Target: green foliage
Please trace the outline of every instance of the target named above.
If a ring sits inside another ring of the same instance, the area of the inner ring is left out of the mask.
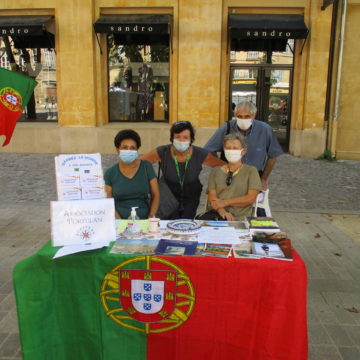
[[[336,158],[330,150],[326,149],[323,154],[322,154],[318,157],[314,159],[316,160],[323,160],[332,161],[336,161]]]

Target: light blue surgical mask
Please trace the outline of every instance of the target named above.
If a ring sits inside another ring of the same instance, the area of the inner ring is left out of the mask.
[[[184,152],[185,151],[189,148],[190,144],[190,141],[179,141],[174,139],[173,142],[173,144],[176,150],[180,152]]]
[[[130,163],[136,160],[138,157],[139,156],[137,150],[120,150],[119,155],[120,160],[125,163]]]

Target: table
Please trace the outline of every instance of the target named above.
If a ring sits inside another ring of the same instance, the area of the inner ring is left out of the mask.
[[[80,253],[52,260],[57,249],[47,243],[39,252],[17,264],[13,273],[22,349],[25,360],[76,360],[87,359],[102,360],[125,359],[177,360],[268,359],[307,360],[307,338],[306,297],[307,277],[305,265],[300,256],[295,252],[293,262],[265,259],[246,259],[202,257],[165,257],[110,254],[108,248]],[[158,280],[166,276],[162,310],[154,314],[142,314],[136,310],[133,316],[148,323],[133,320],[121,307],[119,298],[124,300],[124,308],[133,311],[127,290],[127,285],[138,276],[144,276],[145,281]],[[171,299],[172,293],[176,293],[176,297]],[[157,324],[160,317],[164,321]]]

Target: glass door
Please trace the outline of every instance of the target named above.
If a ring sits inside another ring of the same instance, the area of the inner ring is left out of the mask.
[[[260,64],[262,65],[244,66],[240,66],[236,65],[231,67],[230,95],[229,110],[229,118],[233,118],[233,111],[238,102],[246,100],[251,101],[257,106],[258,110],[256,117],[259,120],[264,121],[271,125],[281,145],[287,151],[289,140],[289,134],[291,98],[292,66],[278,66],[271,64]]]

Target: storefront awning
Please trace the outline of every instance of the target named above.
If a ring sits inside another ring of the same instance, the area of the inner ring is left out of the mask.
[[[285,14],[229,14],[229,32],[232,50],[246,50],[281,51],[285,50],[286,44],[288,39],[307,39],[308,30],[305,24],[303,15]]]
[[[95,33],[110,33],[133,34],[170,34],[171,15],[159,14],[146,15],[138,14],[118,14],[116,15],[102,15],[94,24]]]
[[[9,36],[13,39],[15,48],[54,48],[54,17],[50,15],[0,15],[0,36]]]

